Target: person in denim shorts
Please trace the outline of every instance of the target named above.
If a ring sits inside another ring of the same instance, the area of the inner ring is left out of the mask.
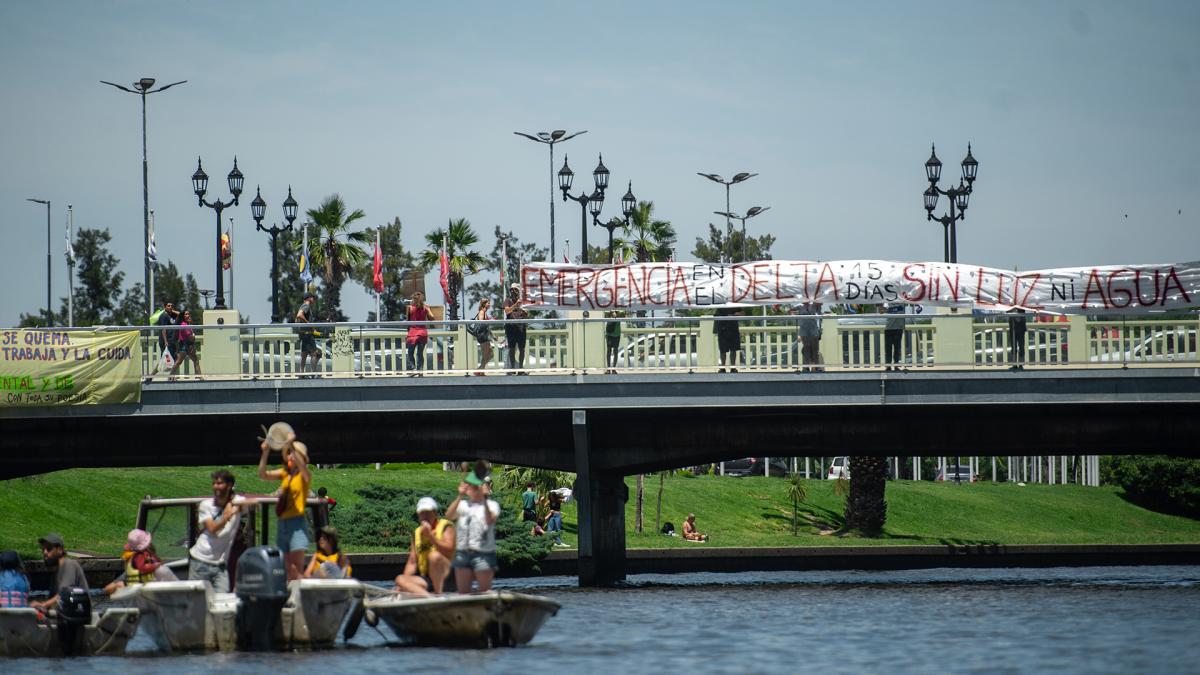
[[[455,522],[456,542],[456,551],[452,566],[459,593],[470,593],[475,582],[480,593],[488,591],[498,567],[495,540],[495,525],[501,512],[498,502],[487,498],[491,492],[484,480],[472,470],[458,486],[458,497],[448,506],[446,518]]]

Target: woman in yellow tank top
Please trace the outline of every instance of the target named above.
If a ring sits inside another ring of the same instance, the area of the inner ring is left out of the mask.
[[[304,559],[309,542],[305,517],[305,504],[312,481],[312,474],[308,467],[309,459],[306,446],[295,439],[294,433],[289,433],[288,440],[282,450],[284,468],[272,470],[266,468],[270,449],[265,439],[261,445],[261,456],[257,474],[261,480],[280,480],[280,489],[276,507],[277,516],[276,545],[285,555],[288,581],[301,578],[304,567]]]
[[[451,521],[438,517],[438,504],[432,497],[422,497],[417,504],[418,527],[414,532],[410,553],[403,573],[395,578],[396,590],[420,595],[439,594],[443,591],[444,582],[450,571],[450,564],[455,554],[456,545],[455,526]]]

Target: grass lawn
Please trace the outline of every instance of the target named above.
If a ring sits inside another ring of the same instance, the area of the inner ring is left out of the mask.
[[[888,520],[883,537],[872,539],[820,534],[822,530],[839,529],[844,501],[833,494],[833,481],[807,480],[808,501],[799,508],[799,534],[792,536],[792,505],[785,499],[786,481],[778,478],[673,475],[665,478],[662,520],[672,522],[678,532],[687,513],[696,512],[699,530],[711,534],[711,546],[777,546],[972,543],[1039,544],[1200,542],[1200,521],[1152,512],[1124,501],[1116,488],[977,483],[960,485],[905,481],[888,482]],[[27,557],[38,557],[36,539],[49,531],[62,533],[70,549],[109,555],[118,554],[135,519],[137,503],[146,494],[161,497],[202,495],[210,492],[209,467],[123,469],[78,469],[0,482],[0,511],[6,515],[0,530],[0,550],[14,548]],[[370,468],[315,469],[313,488],[326,487],[342,511],[358,501],[354,488],[371,483],[423,489],[453,489],[458,475],[443,472],[439,465],[387,465],[380,472]],[[634,534],[635,477],[629,477],[630,498],[626,510],[627,543],[632,548],[703,546],[654,533],[658,476],[645,477],[645,533]],[[256,479],[254,467],[234,467],[240,492],[269,492],[277,486]],[[576,516],[573,501],[564,508],[565,542],[576,544]],[[506,509],[518,508],[516,494],[500,497]]]

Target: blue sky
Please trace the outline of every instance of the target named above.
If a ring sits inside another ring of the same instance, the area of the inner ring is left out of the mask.
[[[197,207],[189,182],[198,154],[211,177],[210,196],[226,196],[223,178],[237,153],[250,195],[234,210],[237,265],[235,306],[256,321],[269,318],[269,237],[255,232],[248,202],[259,184],[277,222],[288,184],[304,210],[335,191],[366,214],[365,227],[401,218],[408,247],[453,216],[469,218],[490,250],[494,224],[547,244],[549,169],[546,148],[513,135],[512,131],[589,130],[560,147],[583,183],[602,151],[614,184],[603,214],[614,215],[627,182],[679,231],[681,260],[724,207],[724,191],[695,172],[761,174],[733,188],[733,210],[770,205],[750,229],[777,235],[774,258],[941,260],[941,225],[925,221],[923,164],[933,140],[951,177],[971,141],[981,169],[966,221],[959,228],[959,261],[1019,269],[1091,264],[1176,262],[1200,259],[1200,132],[1200,4],[1182,2],[965,2],[961,3],[643,2],[572,3],[28,2],[0,3],[0,234],[10,254],[0,272],[0,323],[41,308],[45,295],[45,211],[25,197],[51,198],[55,307],[67,291],[62,246],[66,202],[74,204],[76,227],[109,227],[129,283],[141,279],[142,224],[139,101],[98,82],[130,83],[143,76],[188,83],[149,98],[150,197],[160,254],[214,287],[214,212]],[[578,252],[579,206],[558,201],[558,237]],[[374,301],[357,287],[344,296],[348,315],[361,321]]]

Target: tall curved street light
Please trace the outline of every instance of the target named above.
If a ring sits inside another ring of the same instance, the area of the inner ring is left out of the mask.
[[[743,217],[733,212],[713,212],[717,215],[722,215],[732,219],[741,221],[742,245],[742,261],[747,261],[747,240],[746,221],[770,209],[771,207],[766,207],[754,206],[749,209]]]
[[[935,149],[931,144],[931,156],[925,164],[927,179],[930,185],[924,193],[924,206],[927,213],[927,220],[936,221],[942,224],[944,229],[944,261],[948,263],[957,263],[956,222],[964,219],[977,174],[978,164],[971,152],[971,145],[968,143],[968,153],[961,163],[962,176],[957,187],[944,190],[937,187],[941,172],[942,164],[936,155]],[[935,218],[932,214],[937,205],[939,195],[948,196],[949,208],[948,214]]]
[[[251,202],[252,216],[256,223],[256,229],[268,233],[271,238],[271,249],[272,263],[271,274],[272,296],[272,323],[282,323],[282,316],[279,310],[278,303],[277,239],[278,235],[293,228],[293,223],[297,216],[298,203],[294,199],[289,184],[287,197],[283,203],[284,216],[287,222],[286,226],[280,227],[273,223],[269,228],[262,226],[262,221],[265,215],[266,203],[262,198],[260,188],[256,188],[256,198]]]
[[[46,327],[51,327],[53,324],[53,316],[51,302],[51,236],[50,232],[51,228],[51,218],[50,214],[51,208],[51,201],[35,198],[27,198],[27,201],[45,205],[46,209],[47,254],[47,271],[46,294]]]
[[[585,130],[568,134],[565,130],[555,130],[548,132],[538,132],[534,135],[513,131],[514,134],[549,146],[550,154],[550,260],[556,260],[555,245],[555,213],[554,194],[555,190],[554,177],[554,144],[567,141],[576,136],[587,133]]]
[[[727,181],[717,174],[713,174],[698,172],[697,174],[725,186],[726,200],[726,209],[725,213],[731,212],[730,201],[730,185],[740,183],[759,174],[756,173],[742,172],[735,175]],[[731,218],[727,218],[727,242],[732,233],[732,225]],[[730,252],[729,259],[733,256]]]
[[[140,95],[142,106],[143,174],[144,239],[143,251],[147,251],[149,247],[150,233],[150,223],[148,201],[148,173],[147,150],[146,95],[160,92],[187,81],[180,81],[162,86],[157,89],[151,89],[157,81],[153,78],[143,77],[137,82],[132,84],[134,90],[112,82],[99,81],[129,93]],[[144,256],[144,288],[150,289],[150,260]],[[154,312],[153,299],[151,296],[148,300],[149,313]]]
[[[570,199],[580,204],[581,208],[581,262],[587,265],[590,261],[587,240],[587,217],[589,209],[594,219],[598,218],[604,199],[610,176],[610,171],[603,165],[602,153],[599,157],[599,163],[593,172],[593,176],[595,189],[591,195],[584,192],[577,196],[570,196],[569,192],[573,182],[574,172],[569,168],[566,155],[564,158],[564,164],[558,173],[559,187],[562,193],[563,202]]]
[[[244,182],[244,176],[237,167],[237,160],[235,156],[233,168],[227,177],[228,187],[233,196],[232,201],[224,202],[217,200],[210,202],[205,201],[204,196],[207,190],[208,176],[203,170],[201,161],[198,157],[198,167],[192,178],[194,192],[198,199],[198,206],[212,208],[216,213],[216,285],[214,309],[225,309],[224,289],[221,254],[221,214],[225,208],[238,205]]]

